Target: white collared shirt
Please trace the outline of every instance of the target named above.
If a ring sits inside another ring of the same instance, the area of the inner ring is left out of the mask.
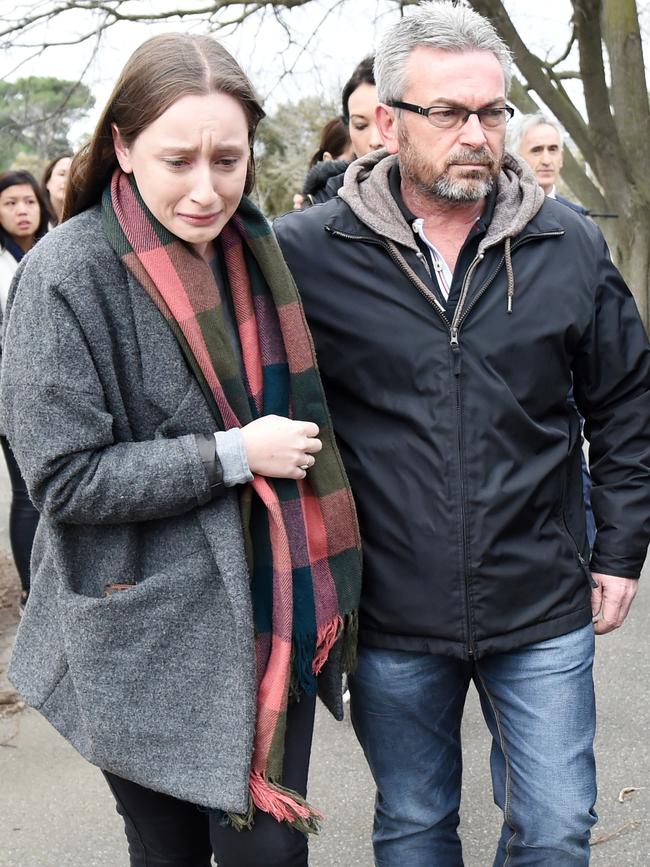
[[[449,299],[449,294],[453,279],[453,273],[440,252],[429,240],[426,236],[423,228],[424,222],[424,218],[416,218],[412,224],[413,231],[420,236],[427,246],[431,253],[433,268],[442,295],[445,301]]]

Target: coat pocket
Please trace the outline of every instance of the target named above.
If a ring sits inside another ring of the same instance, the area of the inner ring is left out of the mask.
[[[86,597],[62,586],[59,600],[63,633],[69,668],[88,747],[88,758],[99,766],[134,779],[147,780],[167,777],[172,766],[194,767],[201,751],[196,743],[226,711],[235,728],[244,725],[249,709],[242,697],[251,678],[238,641],[238,626],[218,569],[208,548],[193,552],[129,589],[102,598]]]

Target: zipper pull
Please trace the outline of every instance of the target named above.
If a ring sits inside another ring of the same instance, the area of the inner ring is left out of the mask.
[[[587,562],[580,552],[578,552],[578,559],[582,569],[585,575],[588,579],[591,587],[593,590],[599,586],[597,581],[592,577],[591,571]]]
[[[461,355],[458,337],[458,330],[452,326],[451,331],[450,344],[452,351],[454,362],[454,375],[459,377],[461,370]]]

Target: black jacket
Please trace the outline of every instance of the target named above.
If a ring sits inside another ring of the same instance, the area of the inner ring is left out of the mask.
[[[309,171],[305,179],[302,192],[305,198],[305,208],[312,205],[324,203],[335,197],[343,184],[344,174],[349,164],[346,160],[330,160],[317,162]]]
[[[569,208],[575,212],[584,216],[589,216],[589,211],[581,205],[570,200],[562,196],[556,194],[555,199],[557,201]]]
[[[522,161],[507,157],[492,221],[469,272],[453,328],[430,294],[431,280],[411,231],[388,192],[386,158],[367,157],[334,200],[299,216],[288,215],[276,221],[276,234],[302,294],[341,451],[358,505],[365,561],[360,628],[361,641],[374,646],[431,651],[463,658],[507,650],[566,633],[590,622],[590,582],[580,464],[580,420],[566,399],[572,383],[591,446],[592,496],[598,531],[590,567],[599,572],[638,578],[650,535],[650,350],[633,298],[609,258],[597,226],[544,196]]]

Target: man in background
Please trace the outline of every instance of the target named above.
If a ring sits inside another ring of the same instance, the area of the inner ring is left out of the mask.
[[[555,199],[578,213],[587,215],[588,211],[582,205],[573,202],[558,194],[556,188],[563,165],[563,135],[561,127],[555,119],[540,113],[524,115],[513,130],[513,134],[509,139],[511,151],[520,154],[533,171],[539,184],[547,196]]]

